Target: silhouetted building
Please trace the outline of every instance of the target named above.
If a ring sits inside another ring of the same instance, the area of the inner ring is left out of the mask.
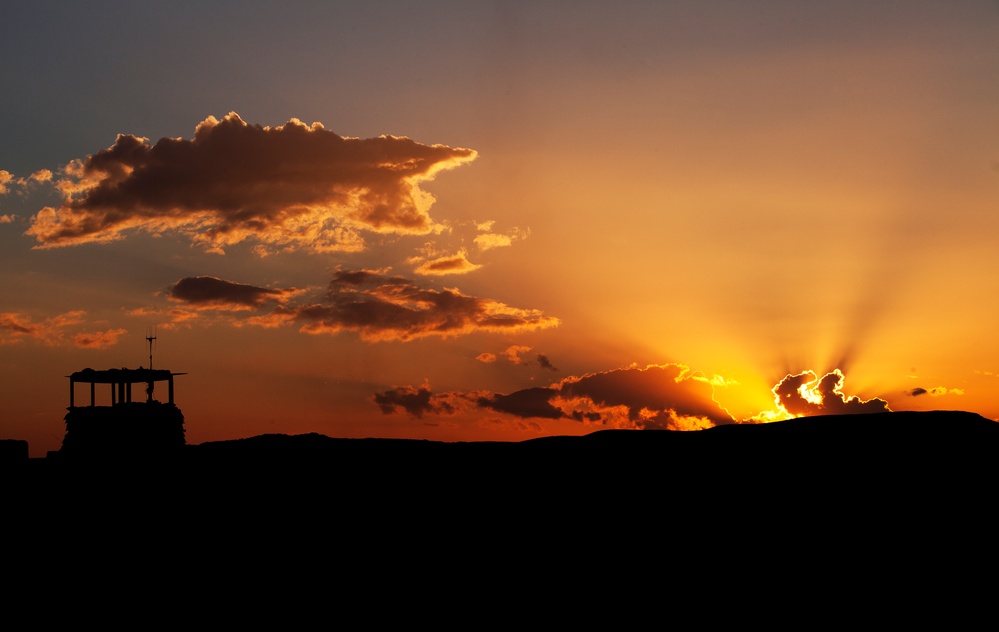
[[[137,456],[169,452],[185,445],[183,415],[174,402],[174,377],[182,374],[163,369],[119,369],[97,370],[87,368],[67,376],[70,381],[70,404],[65,418],[66,432],[59,454],[77,456]],[[77,406],[76,390],[78,383],[89,384],[89,403],[84,406]],[[108,385],[110,392],[110,406],[98,406],[96,402],[98,385]],[[160,402],[154,398],[155,385],[162,382],[167,382],[167,402]],[[134,384],[144,385],[145,397],[133,399]]]

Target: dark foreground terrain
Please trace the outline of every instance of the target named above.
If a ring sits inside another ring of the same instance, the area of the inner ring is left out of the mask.
[[[680,593],[725,602],[748,591],[756,596],[754,610],[725,613],[771,621],[766,600],[811,599],[811,618],[862,610],[875,601],[882,609],[917,612],[942,589],[964,593],[983,588],[998,559],[999,423],[965,412],[940,411],[803,418],[764,425],[728,426],[693,432],[607,430],[579,437],[550,437],[514,443],[457,443],[380,439],[339,439],[318,435],[268,435],[182,447],[169,453],[8,459],[3,463],[3,532],[10,578],[41,568],[40,587],[56,580],[73,587],[88,586],[101,572],[124,584],[178,577],[207,596],[233,585],[245,591],[273,590],[289,582],[322,592],[320,603],[346,609],[380,594],[420,594],[428,605],[459,594],[472,599],[479,617],[502,612],[510,598],[522,603],[553,591],[576,598],[576,616],[600,605],[608,592],[628,601],[637,590],[647,606],[681,607]],[[955,623],[949,603],[934,602]],[[906,603],[891,601],[890,594],[906,594]]]
[[[116,497],[139,502],[157,493],[210,505],[230,499],[251,499],[259,506],[299,498],[334,503],[426,502],[454,508],[485,505],[495,501],[532,503],[547,512],[564,499],[597,504],[641,498],[653,505],[717,498],[721,502],[751,506],[754,500],[804,505],[847,500],[883,504],[906,498],[937,502],[967,494],[993,491],[999,477],[999,424],[971,412],[937,411],[808,417],[768,424],[724,426],[701,431],[605,430],[582,436],[547,437],[517,442],[445,442],[387,439],[338,439],[317,434],[269,435],[184,446],[161,453],[50,454],[46,459],[8,459],[4,466],[8,487],[22,497],[74,502],[84,497]]]

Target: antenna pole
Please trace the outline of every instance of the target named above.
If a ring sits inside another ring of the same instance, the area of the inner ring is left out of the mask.
[[[146,339],[148,343],[149,347],[149,369],[152,370],[153,366],[152,361],[152,357],[153,343],[156,339],[155,328],[151,330],[147,330],[147,334]]]

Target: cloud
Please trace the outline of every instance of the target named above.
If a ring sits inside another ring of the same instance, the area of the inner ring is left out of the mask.
[[[933,387],[929,389],[917,387],[904,392],[905,395],[915,397],[923,395],[928,395],[932,397],[936,397],[946,395],[964,395],[964,389],[941,387]]]
[[[84,333],[73,335],[73,343],[79,348],[96,349],[103,349],[117,344],[119,337],[127,333],[125,329],[114,329],[101,332]]]
[[[69,311],[36,323],[30,316],[16,312],[0,313],[0,346],[19,343],[25,340],[31,340],[51,347],[69,345],[81,348],[102,349],[117,343],[119,337],[127,332],[122,329],[114,329],[101,332],[81,333],[70,334],[68,330],[84,322],[85,311]]]
[[[785,376],[772,390],[778,407],[793,416],[804,416],[850,414],[882,412],[890,412],[887,402],[878,398],[863,401],[856,397],[849,397],[842,392],[845,376],[838,368],[819,378],[811,370],[798,374]]]
[[[495,354],[488,352],[484,352],[476,356],[476,360],[485,363],[493,363],[497,360],[497,356]]]
[[[28,189],[38,184],[51,181],[53,177],[53,173],[47,169],[43,169],[34,173],[27,178],[15,178],[13,174],[4,170],[0,170],[0,195],[4,195],[12,192],[15,188],[24,189]]]
[[[539,365],[540,366],[545,369],[557,372],[559,370],[555,367],[554,367],[547,356],[542,354],[537,354],[536,359]]]
[[[198,320],[200,315],[198,310],[178,309],[169,309],[165,310],[147,307],[130,310],[125,311],[130,316],[149,318],[166,318],[168,322],[160,322],[156,325],[168,330],[175,330],[185,324],[189,325],[194,321]]]
[[[558,326],[560,321],[537,310],[515,308],[493,300],[466,295],[454,288],[434,289],[399,276],[388,276],[385,270],[337,270],[322,301],[306,302],[300,298],[304,290],[263,288],[206,276],[183,279],[169,289],[168,298],[200,311],[228,312],[227,321],[234,326],[251,325],[265,327],[298,325],[301,332],[313,334],[337,334],[343,332],[357,332],[364,341],[407,341],[428,337],[448,338],[478,332],[510,334]],[[256,309],[256,314],[237,319],[236,312]],[[171,315],[172,322],[180,322],[175,316],[190,320],[189,312]]]
[[[443,229],[428,216],[435,198],[420,188],[420,183],[434,179],[437,173],[476,159],[475,150],[422,144],[405,137],[387,136],[365,139],[342,137],[314,122],[310,127],[295,118],[279,127],[248,125],[234,112],[219,120],[210,116],[197,126],[193,139],[164,138],[152,145],[146,138],[121,133],[112,146],[67,165],[56,185],[65,197],[59,208],[47,207],[36,213],[26,234],[36,238],[36,249],[119,240],[129,231],[145,231],[152,234],[179,233],[207,250],[221,253],[225,247],[251,239],[270,250],[304,248],[319,252],[363,250],[361,231],[402,234],[428,234]]]
[[[714,399],[712,382],[683,364],[652,364],[643,368],[633,367],[567,378],[555,387],[563,403],[601,413],[603,417],[613,419],[616,425],[637,428],[687,429],[734,423],[735,419]]]
[[[529,230],[521,230],[515,227],[509,232],[505,234],[501,233],[485,232],[476,236],[472,241],[479,249],[483,251],[501,247],[509,247],[514,241],[526,238],[529,234]],[[494,221],[490,221],[476,225],[478,229],[486,231],[491,231]]]
[[[551,388],[536,387],[513,392],[507,395],[497,394],[486,396],[480,396],[476,401],[478,406],[526,418],[537,418],[560,419],[568,416],[563,410],[553,405],[551,401],[557,393]]]
[[[244,310],[257,308],[269,302],[284,303],[301,291],[293,289],[270,289],[224,280],[210,276],[183,278],[170,288],[168,296],[171,300],[187,304],[197,309]]]
[[[15,217],[12,215],[0,215],[0,224],[11,223],[14,221]]]
[[[463,249],[456,254],[443,256],[421,263],[418,267],[414,268],[414,272],[423,275],[434,275],[439,276],[453,274],[464,274],[478,269],[483,266],[471,263],[467,258],[467,251]]]
[[[522,362],[521,354],[528,352],[533,348],[529,346],[519,345],[512,345],[503,352],[509,362],[513,364],[521,364]]]
[[[53,172],[47,169],[42,169],[32,174],[29,178],[32,182],[39,183],[48,182],[52,181],[54,176]]]
[[[503,333],[510,334],[559,326],[560,321],[537,310],[515,308],[493,300],[466,295],[454,288],[438,289],[422,286],[402,277],[362,270],[358,271],[337,271],[330,285],[325,302],[299,306],[288,310],[275,310],[278,314],[301,324],[301,330],[308,333],[325,333],[334,334],[344,331],[355,331],[363,339],[371,342],[396,340],[405,341],[428,337],[447,338],[477,332]]]
[[[538,422],[516,418],[512,419],[508,418],[494,417],[480,419],[477,425],[482,428],[493,431],[500,430],[513,430],[523,432],[529,432],[539,434],[544,431],[543,427]]]
[[[415,418],[422,418],[424,413],[441,414],[454,414],[457,410],[456,406],[449,401],[449,395],[433,395],[426,384],[417,388],[410,386],[397,386],[384,392],[373,395],[373,400],[381,409],[384,414],[392,414],[400,407]]]
[[[620,428],[689,430],[737,422],[730,414],[714,400],[712,383],[682,364],[650,365],[644,368],[633,367],[567,378],[547,387],[534,387],[503,394],[480,393],[460,396],[472,400],[479,407],[523,418],[570,419],[586,423],[597,423]]]

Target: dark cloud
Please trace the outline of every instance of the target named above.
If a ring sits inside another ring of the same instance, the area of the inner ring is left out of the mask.
[[[689,420],[706,420],[712,425],[735,423],[734,417],[714,400],[713,387],[709,380],[678,363],[621,369],[569,378],[561,382],[557,390],[560,396],[568,400],[584,399],[599,410],[620,409],[624,411],[630,425],[640,428],[686,428]]]
[[[489,396],[481,396],[475,401],[478,406],[526,418],[534,417],[538,418],[559,419],[567,416],[561,409],[551,404],[550,400],[558,394],[553,389],[540,387],[536,387],[513,392],[508,395],[496,394]]]
[[[248,309],[258,307],[268,302],[285,302],[298,291],[294,290],[276,290],[223,280],[216,277],[206,276],[182,278],[170,288],[169,297],[174,300],[194,306],[203,307],[207,306],[217,309]]]
[[[785,376],[772,390],[780,406],[789,413],[796,416],[803,416],[889,412],[888,403],[875,397],[865,402],[854,396],[850,397],[842,393],[845,376],[838,368],[819,378],[811,370],[798,374]]]
[[[381,409],[383,413],[390,414],[401,408],[414,417],[421,418],[424,413],[443,414],[453,414],[457,410],[448,400],[448,395],[433,395],[429,387],[423,386],[416,388],[409,386],[398,386],[382,393],[378,393],[373,396],[373,400]]]
[[[515,308],[493,300],[465,295],[456,289],[433,289],[399,276],[390,276],[378,270],[337,270],[322,301],[309,303],[294,299],[305,291],[290,289],[269,289],[208,277],[184,278],[170,289],[169,297],[200,310],[236,311],[262,307],[271,303],[278,303],[272,310],[235,321],[231,324],[270,327],[297,324],[302,332],[314,334],[335,334],[346,331],[358,333],[365,341],[405,341],[434,336],[445,338],[477,332],[514,333],[558,326],[559,320],[535,310]],[[184,313],[183,318],[190,321],[190,314]]]
[[[928,395],[932,397],[936,397],[946,395],[962,395],[965,393],[962,389],[942,387],[933,387],[928,389],[919,387],[904,392],[904,394],[915,397],[922,395]]]
[[[535,387],[503,395],[480,396],[476,401],[479,406],[519,416],[556,419],[571,418],[578,421],[600,422],[620,427],[639,428],[689,429],[736,422],[731,415],[713,399],[713,388],[709,381],[691,372],[684,365],[651,365],[643,369],[629,368],[568,378],[549,387]]]
[[[275,316],[300,323],[302,331],[310,333],[338,333],[342,331],[354,331],[367,341],[409,340],[433,336],[446,338],[478,331],[509,334],[553,327],[559,324],[558,318],[545,316],[538,310],[514,308],[493,300],[466,295],[455,289],[435,289],[419,285],[405,278],[369,272],[362,275],[346,272],[337,274],[331,283],[325,302],[276,311]]]
[[[536,359],[539,365],[544,369],[545,369],[557,372],[559,370],[555,367],[554,367],[547,356],[543,354],[537,354]]]
[[[229,310],[235,310],[256,308],[268,302],[285,302],[298,291],[296,290],[268,289],[207,276],[183,278],[171,287],[168,294],[170,299],[196,307]]]
[[[383,233],[426,234],[442,229],[428,215],[435,198],[419,188],[421,183],[432,179],[438,172],[475,159],[475,150],[421,144],[404,137],[387,136],[365,139],[342,137],[314,122],[310,127],[295,118],[278,128],[248,124],[233,112],[220,121],[211,116],[196,127],[193,139],[164,138],[153,144],[144,138],[121,133],[112,146],[68,165],[57,185],[65,196],[60,208],[44,208],[35,215],[26,234],[36,237],[38,248],[118,240],[130,229],[159,234],[172,230],[213,251],[253,238],[264,248],[291,249],[302,247],[317,251],[362,250],[361,230]]]

